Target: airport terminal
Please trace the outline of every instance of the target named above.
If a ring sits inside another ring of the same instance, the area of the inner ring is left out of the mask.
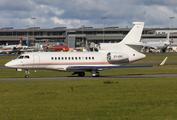
[[[34,27],[23,29],[14,29],[13,27],[9,27],[1,28],[0,31],[0,46],[11,45],[18,44],[21,37],[23,37],[23,40],[22,45],[26,43],[25,42],[26,38],[28,38],[28,46],[34,46],[38,47],[41,45],[46,45],[46,39],[48,39],[50,44],[52,45],[56,45],[60,43],[64,43],[66,45],[70,48],[83,47],[87,45],[90,47],[92,42],[93,43],[97,44],[98,43],[111,43],[120,42],[126,35],[130,30],[132,28],[124,27],[126,28],[112,27],[98,28],[88,27],[84,27],[82,26],[81,28],[69,29],[66,27],[58,27],[50,29],[42,29],[39,27]],[[161,41],[165,40],[168,32],[171,32],[170,36],[170,40],[174,46],[177,42],[177,28],[144,28],[143,30],[142,37],[141,41],[145,42],[152,41]]]

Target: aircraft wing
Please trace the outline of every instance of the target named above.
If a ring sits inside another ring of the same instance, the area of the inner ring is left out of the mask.
[[[103,70],[117,68],[134,68],[141,67],[139,68],[146,67],[152,67],[155,65],[146,65],[144,66],[70,66],[65,69],[68,70],[82,70],[86,71],[95,70]],[[164,65],[168,57],[167,57],[157,66],[161,66]]]
[[[130,68],[143,67],[153,67],[153,65],[149,65],[147,66],[70,66],[65,69],[68,70],[87,70],[85,71],[94,70],[103,70],[115,68]]]

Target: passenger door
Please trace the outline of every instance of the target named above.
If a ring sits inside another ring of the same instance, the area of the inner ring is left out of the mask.
[[[33,54],[33,60],[34,66],[32,67],[37,68],[39,67],[40,60],[39,55],[35,54],[34,56]]]

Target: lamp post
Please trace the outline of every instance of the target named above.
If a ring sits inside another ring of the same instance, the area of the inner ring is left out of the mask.
[[[30,19],[33,20],[33,48],[34,46],[34,21],[36,18],[35,17]]]
[[[105,21],[106,17],[102,17],[103,21],[103,44],[104,42],[105,34],[104,33],[105,25]]]
[[[172,30],[171,39],[172,44],[173,42],[173,21],[174,17],[170,17],[171,21],[171,32]]]
[[[28,37],[28,30],[30,26],[28,25],[26,26],[27,30],[27,39]]]
[[[27,27],[27,38],[29,41],[28,36],[28,30],[30,26],[29,25],[25,26]],[[27,43],[26,43],[27,45],[29,44]],[[27,42],[28,42],[28,41],[27,40]]]
[[[83,33],[83,28],[86,26],[82,25],[81,28],[82,26],[82,47],[84,46],[83,42],[84,44]]]

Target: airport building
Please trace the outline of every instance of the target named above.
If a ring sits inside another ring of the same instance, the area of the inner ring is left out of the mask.
[[[22,42],[23,46],[27,37],[29,41],[29,46],[38,45],[46,45],[45,41],[46,41],[47,38],[51,44],[57,44],[62,43],[66,44],[69,48],[82,47],[86,45],[91,45],[91,43],[96,43],[94,44],[106,42],[107,43],[112,42],[112,43],[116,42],[120,42],[126,35],[130,30],[132,28],[124,28],[114,27],[100,28],[86,27],[75,29],[69,29],[65,27],[58,27],[51,29],[42,29],[39,27],[23,29],[13,29],[13,27],[8,27],[4,28],[0,28],[0,46],[5,45],[18,44],[21,37],[23,37],[23,44]],[[177,43],[177,28],[172,28],[174,29],[168,28],[144,28],[143,30],[142,37],[142,41],[146,42],[150,41],[154,41],[165,40],[166,36],[168,32],[172,32],[174,33],[170,34],[170,38],[175,42],[173,43]]]

